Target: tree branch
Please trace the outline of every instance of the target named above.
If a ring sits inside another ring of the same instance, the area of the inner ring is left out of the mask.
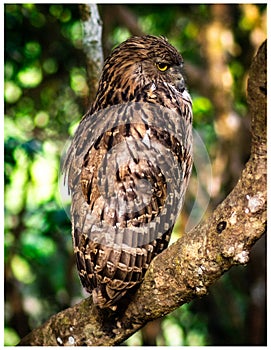
[[[86,55],[86,61],[88,77],[88,85],[90,89],[89,97],[89,101],[91,104],[94,100],[96,93],[98,89],[98,85],[100,74],[102,70],[103,62],[103,53],[101,44],[102,30],[102,22],[99,15],[98,9],[96,4],[91,3],[89,4],[84,4],[79,6],[80,10],[82,23],[83,27],[83,48]]]
[[[110,310],[100,311],[93,306],[91,296],[78,304],[53,316],[42,326],[34,330],[21,341],[19,345],[105,345],[109,346],[119,344],[149,321],[167,314],[183,304],[207,293],[208,287],[216,281],[223,273],[235,264],[246,264],[249,259],[249,253],[253,245],[266,231],[267,188],[266,121],[266,41],[260,48],[256,57],[252,63],[248,85],[248,101],[252,118],[252,145],[251,156],[236,186],[228,196],[214,211],[211,216],[181,238],[153,260],[142,284],[126,308],[115,313]]]

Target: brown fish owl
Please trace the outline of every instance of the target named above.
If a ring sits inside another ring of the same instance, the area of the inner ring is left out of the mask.
[[[173,226],[181,208],[192,167],[192,103],[186,88],[182,72],[183,62],[182,56],[176,50],[164,37],[147,36],[131,37],[116,48],[105,62],[96,98],[91,109],[82,119],[64,159],[63,168],[72,200],[71,209],[73,242],[80,279],[85,289],[92,294],[94,303],[101,308],[115,309],[129,289],[140,283],[153,258],[167,247]]]

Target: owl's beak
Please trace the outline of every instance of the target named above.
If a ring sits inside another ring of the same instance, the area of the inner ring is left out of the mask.
[[[185,82],[182,76],[181,78],[179,78],[176,82],[176,87],[178,91],[183,92],[185,89]]]

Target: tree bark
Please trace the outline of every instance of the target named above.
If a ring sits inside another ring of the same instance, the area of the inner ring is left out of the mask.
[[[84,4],[79,6],[81,15],[81,19],[83,28],[83,48],[86,55],[86,62],[88,78],[89,94],[89,103],[92,103],[94,101],[96,93],[98,89],[98,85],[101,71],[102,71],[103,61],[103,53],[101,44],[102,32],[102,22],[99,15],[98,9],[96,4],[89,3],[91,4]]]
[[[248,84],[248,102],[250,107],[252,142],[251,155],[236,186],[228,196],[213,212],[211,216],[181,238],[153,260],[142,284],[124,308],[115,312],[108,310],[99,310],[92,303],[92,297],[87,298],[76,305],[53,316],[44,324],[22,339],[19,345],[40,345],[47,346],[66,345],[73,346],[91,345],[96,346],[100,345],[107,346],[116,345],[121,343],[148,322],[167,314],[182,305],[197,297],[201,297],[207,293],[208,287],[221,277],[221,275],[234,265],[248,263],[250,250],[254,244],[266,231],[267,213],[267,184],[266,99],[267,80],[266,73],[266,57],[267,43],[263,42],[252,64]]]

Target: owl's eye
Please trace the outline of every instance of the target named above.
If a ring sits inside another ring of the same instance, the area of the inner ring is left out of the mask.
[[[161,63],[156,63],[157,68],[161,71],[163,72],[167,70],[169,67],[170,66],[166,63],[160,62]]]

